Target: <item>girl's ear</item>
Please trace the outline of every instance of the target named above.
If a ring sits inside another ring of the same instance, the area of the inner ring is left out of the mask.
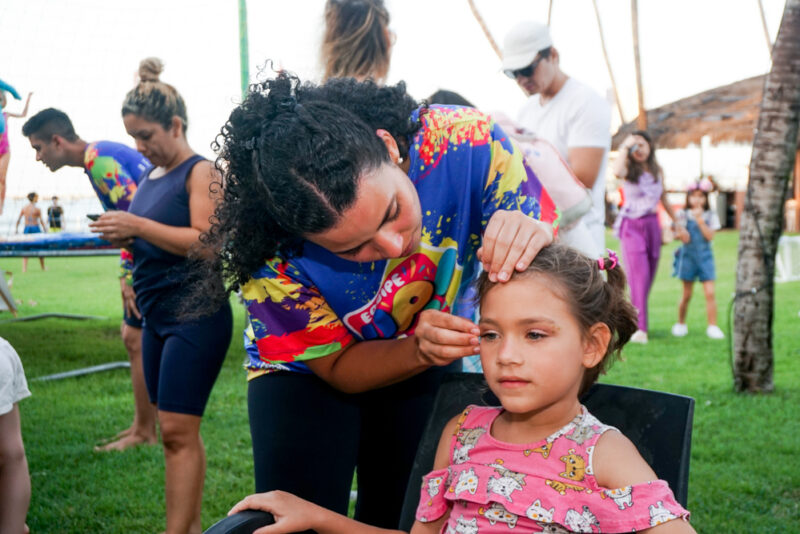
[[[584,353],[582,362],[585,368],[589,369],[594,367],[600,363],[606,355],[611,337],[611,332],[607,324],[599,321],[590,327],[584,343]]]

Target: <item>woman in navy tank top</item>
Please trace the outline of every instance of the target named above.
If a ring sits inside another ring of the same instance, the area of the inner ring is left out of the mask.
[[[219,179],[213,164],[193,152],[186,139],[187,114],[183,99],[173,87],[157,80],[162,64],[154,58],[149,60],[155,68],[126,97],[121,111],[126,130],[135,139],[137,149],[156,166],[141,182],[128,212],[110,210],[91,226],[112,242],[129,245],[134,255],[133,286],[136,304],[144,319],[142,342],[144,373],[150,400],[157,405],[166,464],[166,533],[201,533],[200,515],[205,468],[205,452],[199,429],[206,402],[223,363],[231,339],[232,319],[230,305],[226,302],[210,316],[188,322],[178,320],[177,311],[187,289],[189,255],[201,246],[198,237],[209,228],[216,201],[210,186]]]

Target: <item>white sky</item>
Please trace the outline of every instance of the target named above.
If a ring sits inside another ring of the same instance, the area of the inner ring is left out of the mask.
[[[189,114],[189,142],[198,152],[213,158],[209,145],[239,97],[238,0],[69,0],[0,0],[0,77],[23,93],[35,91],[28,116],[45,107],[57,107],[69,113],[79,134],[86,140],[109,139],[133,145],[123,128],[119,112],[123,96],[133,85],[139,60],[155,54],[167,64],[161,79],[176,86],[186,100]],[[756,0],[639,0],[640,44],[646,107],[655,107],[707,89],[766,72],[770,63]],[[499,62],[472,15],[466,0],[386,0],[397,36],[389,82],[405,80],[412,95],[422,100],[440,87],[457,91],[486,111],[500,110],[514,117],[525,99],[518,87],[500,73]],[[250,71],[253,78],[268,57],[305,79],[319,79],[318,55],[324,0],[249,0]],[[552,33],[564,71],[606,95],[611,86],[603,59],[591,0],[553,0]],[[8,177],[8,197],[21,197],[35,188],[44,199],[55,193],[64,198],[94,195],[80,169],[63,169],[54,174],[35,161],[33,152],[20,130],[24,120],[9,119],[12,156]],[[628,121],[637,113],[629,2],[625,0],[598,0],[608,50]],[[545,22],[549,0],[475,0],[489,28],[500,45],[504,35],[517,21],[528,18]],[[764,0],[768,27],[775,40],[785,0]],[[21,103],[11,99],[7,111],[21,111]]]

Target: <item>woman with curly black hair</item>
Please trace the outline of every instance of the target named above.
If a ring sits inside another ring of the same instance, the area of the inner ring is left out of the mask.
[[[488,117],[471,108],[420,106],[406,94],[403,83],[389,88],[350,79],[332,79],[318,87],[284,74],[254,86],[223,128],[218,166],[224,174],[224,197],[206,239],[219,251],[215,266],[231,287],[240,285],[248,311],[249,409],[258,493],[281,488],[343,514],[347,509],[354,467],[358,478],[357,518],[374,525],[396,528],[413,457],[444,368],[478,352],[477,326],[470,320],[451,313],[482,264],[493,280],[506,281],[514,269],[524,270],[541,247],[551,242],[556,216],[552,203],[514,145]]]

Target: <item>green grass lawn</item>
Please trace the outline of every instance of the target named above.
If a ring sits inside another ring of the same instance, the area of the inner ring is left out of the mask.
[[[83,321],[55,319],[0,325],[0,335],[13,343],[22,358],[33,396],[20,404],[33,492],[28,520],[32,533],[155,532],[164,530],[163,457],[159,446],[142,447],[122,453],[94,453],[92,447],[130,423],[132,408],[129,373],[124,369],[52,382],[36,382],[35,377],[102,363],[127,359],[119,337],[120,308],[115,258],[48,258],[48,272],[40,272],[34,259],[23,276],[19,259],[0,259],[0,269],[15,272],[12,289],[22,316],[54,311],[100,315],[108,319]],[[668,332],[676,316],[679,282],[670,278],[672,245],[663,248],[661,268],[650,301],[650,344],[643,346],[630,345],[603,381],[681,393],[696,398],[689,499],[694,526],[700,532],[788,532],[800,526],[800,471],[796,453],[800,448],[800,424],[793,413],[800,402],[800,344],[796,335],[800,321],[800,283],[777,285],[774,333],[775,365],[775,394],[760,397],[733,393],[727,341],[706,340],[702,293],[698,290],[689,315],[690,335],[673,339]],[[207,408],[202,430],[208,457],[203,516],[204,528],[223,516],[232,504],[253,489],[251,452],[246,409],[246,385],[241,365],[244,355],[238,330],[243,323],[243,311],[234,304],[236,330],[226,361]],[[727,332],[727,307],[734,287],[737,233],[723,231],[714,241],[719,277],[717,289],[721,327]],[[299,457],[284,461],[303,462]]]

